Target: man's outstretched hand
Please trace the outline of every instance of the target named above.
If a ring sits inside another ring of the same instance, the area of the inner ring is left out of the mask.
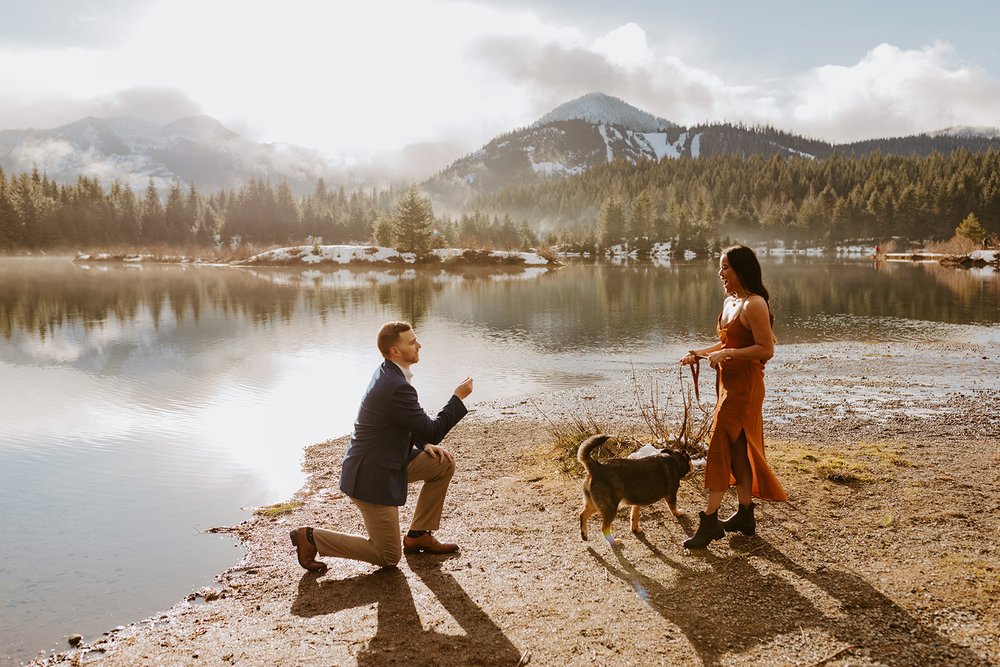
[[[473,391],[473,378],[468,377],[462,381],[455,390],[454,393],[458,398],[464,401]]]

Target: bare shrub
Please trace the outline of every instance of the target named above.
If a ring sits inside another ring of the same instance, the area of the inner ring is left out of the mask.
[[[950,239],[942,241],[930,242],[926,244],[925,249],[927,252],[957,255],[964,255],[972,252],[981,246],[974,241],[964,236],[956,235]]]
[[[669,407],[678,403],[673,391],[662,388],[658,378],[651,378],[648,387],[643,392],[633,364],[632,371],[632,382],[633,392],[648,431],[654,440],[662,447],[670,447],[687,453],[693,458],[704,456],[707,451],[707,440],[712,424],[713,410],[702,405],[693,395],[693,387],[685,387],[683,367],[678,366],[678,381],[680,405],[680,416],[670,414]]]

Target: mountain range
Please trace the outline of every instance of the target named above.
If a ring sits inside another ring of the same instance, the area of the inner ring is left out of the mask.
[[[317,178],[328,175],[329,167],[316,151],[288,144],[264,144],[251,141],[228,129],[215,119],[207,116],[193,116],[160,125],[129,117],[98,118],[90,117],[53,129],[0,130],[0,167],[11,173],[26,172],[36,167],[58,182],[72,182],[79,176],[96,177],[106,184],[115,179],[143,189],[151,178],[161,189],[176,180],[209,191],[238,186],[254,178],[287,181],[298,191],[314,188]]]
[[[456,210],[475,196],[513,185],[528,184],[579,173],[596,165],[616,160],[628,161],[697,158],[723,154],[800,156],[816,160],[839,154],[856,158],[880,150],[883,154],[926,155],[934,151],[946,154],[962,147],[973,152],[1000,147],[1000,130],[994,128],[958,127],[917,135],[834,144],[770,128],[728,124],[708,124],[685,127],[637,108],[618,98],[593,92],[559,106],[529,126],[500,135],[476,151],[456,160],[420,185],[438,207]],[[244,138],[209,116],[193,116],[163,126],[132,118],[87,118],[50,130],[0,130],[0,167],[12,174],[37,168],[55,180],[69,183],[81,175],[96,177],[106,183],[115,179],[142,188],[151,179],[162,188],[175,180],[194,184],[204,191],[238,187],[253,178],[287,181],[300,194],[312,189],[320,176],[337,184],[338,172],[314,150],[287,144],[263,144]],[[344,186],[373,185],[355,182]]]

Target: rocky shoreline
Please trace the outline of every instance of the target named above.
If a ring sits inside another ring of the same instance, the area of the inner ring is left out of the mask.
[[[635,388],[677,385],[674,365],[575,389],[473,406],[474,410],[445,441],[459,461],[440,536],[463,545],[457,557],[409,556],[394,570],[328,558],[329,571],[319,577],[299,569],[288,541],[288,530],[298,525],[322,525],[360,532],[360,516],[336,486],[345,437],[313,445],[304,454],[305,484],[283,511],[260,513],[241,525],[216,529],[233,534],[248,550],[243,562],[218,576],[218,587],[200,591],[161,615],[114,630],[35,664],[397,664],[626,664],[827,665],[1000,664],[1000,552],[994,536],[1000,532],[1000,472],[1000,355],[994,342],[957,338],[923,343],[787,345],[768,366],[765,429],[769,458],[792,497],[790,502],[761,504],[756,537],[728,537],[703,552],[687,552],[679,545],[696,527],[691,516],[676,520],[659,504],[643,513],[644,537],[633,536],[623,515],[614,524],[621,546],[581,541],[576,527],[581,480],[562,472],[549,427],[586,415],[608,432],[642,437],[645,429]],[[698,475],[683,481],[678,505],[694,517],[705,500]]]

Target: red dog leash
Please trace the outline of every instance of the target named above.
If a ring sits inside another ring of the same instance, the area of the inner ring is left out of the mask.
[[[700,406],[699,381],[698,383],[700,372],[700,359],[708,357],[697,354],[694,350],[689,350],[689,354],[693,355],[696,359],[695,363],[689,365],[691,371],[696,399],[696,400]]]

